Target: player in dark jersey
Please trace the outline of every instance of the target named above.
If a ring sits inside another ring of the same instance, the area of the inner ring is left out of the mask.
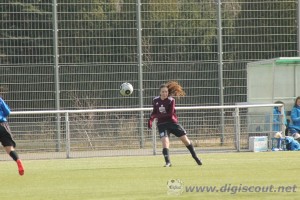
[[[19,157],[14,148],[15,148],[16,144],[13,139],[11,133],[7,120],[7,117],[10,113],[10,109],[7,104],[6,104],[2,98],[0,98],[0,141],[8,155],[10,155],[14,161],[16,161],[18,168],[19,174],[22,176],[24,173],[24,168],[22,163]]]
[[[202,161],[198,158],[191,142],[187,137],[185,129],[178,123],[178,119],[176,115],[175,106],[175,101],[174,97],[184,96],[185,94],[181,86],[177,82],[173,81],[169,81],[168,83],[160,86],[160,96],[154,98],[152,104],[153,102],[153,110],[150,117],[148,121],[148,128],[152,128],[153,119],[157,118],[157,125],[162,143],[163,148],[162,152],[166,163],[165,167],[170,167],[171,165],[169,153],[169,139],[170,133],[174,134],[177,137],[183,142],[190,152],[193,158],[194,158],[198,165],[202,165]]]

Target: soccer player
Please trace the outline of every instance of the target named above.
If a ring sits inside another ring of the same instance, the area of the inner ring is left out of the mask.
[[[16,153],[15,148],[16,144],[13,139],[11,133],[7,120],[7,115],[8,117],[10,113],[10,109],[9,107],[4,101],[1,97],[0,100],[0,141],[8,155],[10,155],[14,161],[16,161],[18,168],[19,173],[21,176],[24,175],[24,168],[22,162],[19,158],[18,154]]]
[[[148,128],[150,129],[152,128],[152,124],[155,118],[157,118],[157,125],[162,143],[163,148],[162,152],[166,163],[164,167],[171,167],[171,163],[169,153],[169,141],[170,133],[174,134],[177,137],[181,140],[190,152],[192,156],[198,165],[202,165],[202,161],[198,158],[191,142],[188,138],[186,134],[186,130],[178,123],[178,119],[175,112],[175,100],[173,97],[185,96],[185,93],[182,88],[177,82],[173,81],[169,81],[169,82],[160,86],[160,96],[155,97],[152,102],[153,106],[153,110],[150,117],[148,121]]]

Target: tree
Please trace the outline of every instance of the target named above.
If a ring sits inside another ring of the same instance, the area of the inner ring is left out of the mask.
[[[244,0],[240,0],[241,8],[241,12],[238,14],[236,22],[234,25],[235,29],[235,34],[226,38],[226,42],[230,44],[225,50],[233,53],[228,55],[231,60],[238,60],[249,61],[279,57],[290,56],[296,56],[296,20],[296,2],[275,0],[273,1],[268,1],[264,0],[259,3],[254,3]]]
[[[0,53],[1,53],[0,62],[2,64],[16,64],[39,63],[52,63],[53,58],[52,53],[53,49],[52,42],[52,12],[51,0],[44,1],[41,4],[39,0],[29,1],[11,0],[0,4],[0,25],[1,29],[0,35],[2,39],[0,40],[1,44],[1,48]]]

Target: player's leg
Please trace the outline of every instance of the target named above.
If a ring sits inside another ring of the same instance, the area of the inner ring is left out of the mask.
[[[180,139],[184,144],[190,152],[192,156],[197,163],[198,165],[202,165],[202,163],[201,159],[199,159],[196,153],[192,143],[191,142],[186,135],[182,135],[184,136],[179,137]]]
[[[15,161],[16,161],[18,168],[19,173],[21,176],[24,175],[24,167],[21,160],[20,159],[18,155],[13,146],[5,146],[4,148],[8,155],[10,155],[11,158]]]
[[[202,165],[202,161],[197,156],[194,148],[191,142],[188,138],[186,134],[186,130],[179,124],[173,124],[171,130],[171,131],[175,136],[180,138],[180,139],[184,144],[190,152],[192,156],[197,163],[198,165]]]
[[[197,163],[198,165],[202,165],[202,163],[201,159],[198,158],[194,148],[191,142],[188,138],[186,134],[186,130],[179,124],[172,124],[171,131],[176,137],[180,138],[180,139],[184,144],[190,152],[192,156]]]
[[[158,124],[158,129],[160,138],[162,143],[162,153],[164,157],[166,165],[164,166],[166,167],[170,167],[171,165],[170,157],[169,152],[169,138],[170,134],[169,129],[169,124],[160,124],[159,126]]]
[[[171,165],[169,153],[169,139],[168,134],[165,134],[162,138],[161,136],[162,146],[163,148],[162,153],[164,157],[166,165],[164,166],[166,167],[170,167]]]
[[[10,155],[14,161],[16,161],[18,168],[19,174],[22,175],[24,174],[24,168],[22,163],[19,157],[14,148],[15,148],[16,144],[13,139],[11,133],[8,123],[0,123],[0,134],[1,142],[4,148],[8,155]]]
[[[277,138],[277,148],[280,150],[282,150],[281,146],[282,148],[282,144],[281,140],[282,142],[281,138]]]

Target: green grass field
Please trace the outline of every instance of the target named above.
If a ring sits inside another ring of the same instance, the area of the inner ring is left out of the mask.
[[[164,168],[162,156],[109,157],[80,159],[44,160],[23,161],[26,170],[24,176],[18,176],[16,165],[13,161],[0,161],[0,178],[1,182],[0,193],[0,199],[29,200],[78,200],[121,199],[190,199],[236,199],[240,200],[247,199],[276,199],[280,200],[289,199],[300,199],[300,188],[291,190],[291,187],[295,185],[300,187],[300,181],[299,177],[300,167],[300,152],[268,152],[264,153],[216,153],[205,154],[201,155],[204,165],[200,167],[196,165],[193,159],[188,155],[172,155],[171,158],[173,165],[171,168]],[[225,187],[225,184],[238,187],[251,186],[260,187],[273,185],[275,188],[279,186],[285,187],[289,191],[283,192],[246,192],[240,191],[235,193],[231,191],[225,192],[195,192],[187,192],[185,187],[194,186],[215,186],[220,189]],[[167,181],[172,179],[180,179],[184,183],[183,188],[184,192],[180,195],[168,194]]]

